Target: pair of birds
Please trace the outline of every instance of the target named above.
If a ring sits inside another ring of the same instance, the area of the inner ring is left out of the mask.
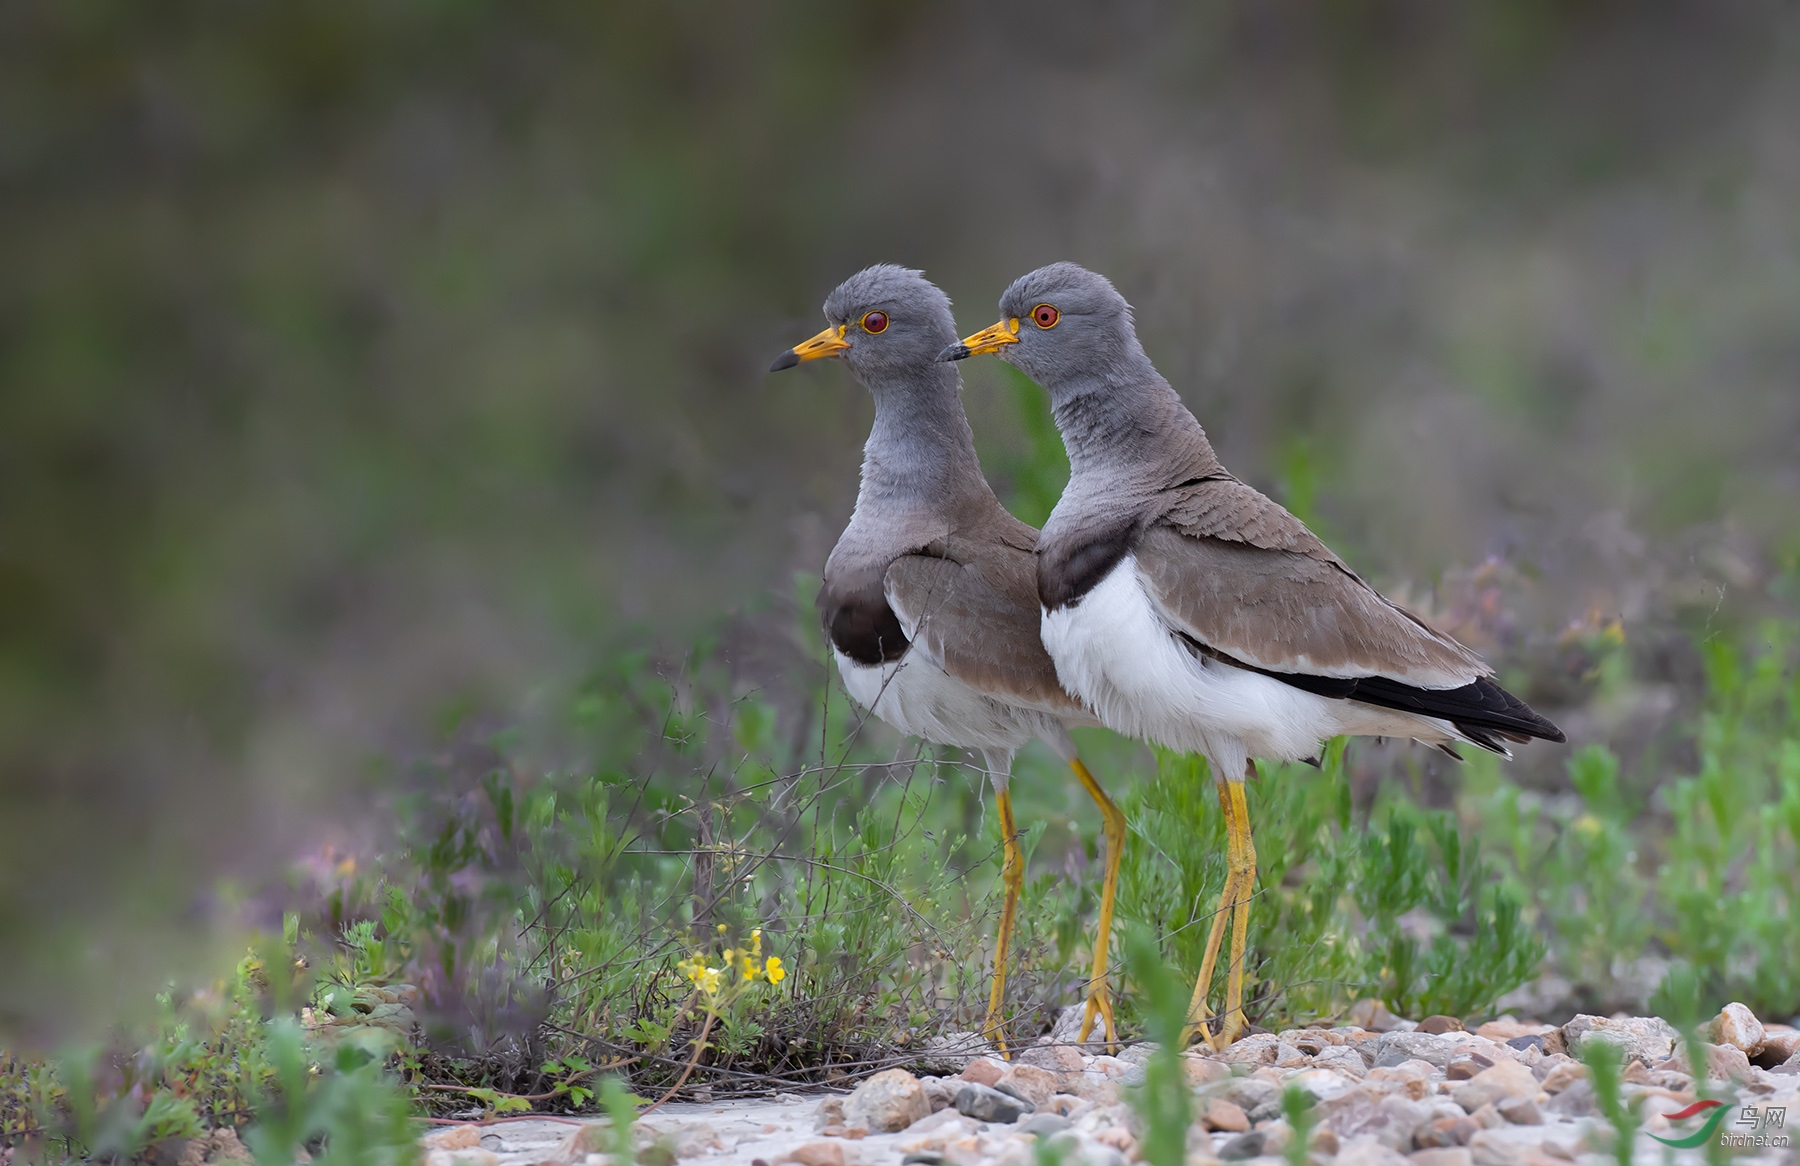
[[[822,357],[842,359],[876,402],[854,514],[828,559],[818,603],[847,692],[901,733],[983,753],[995,789],[1004,843],[1004,897],[985,1032],[1000,1039],[1007,955],[1024,870],[1007,786],[1014,753],[1035,736],[1068,763],[1103,815],[1106,857],[1097,936],[1079,1041],[1087,1042],[1098,1018],[1110,1045],[1117,1037],[1107,980],[1111,919],[1127,823],[1078,756],[1067,729],[1096,724],[1179,751],[1203,753],[1216,779],[1228,833],[1228,874],[1211,925],[1182,1043],[1199,1033],[1220,1049],[1247,1030],[1242,1004],[1245,947],[1256,860],[1243,783],[1255,759],[1316,760],[1323,741],[1341,735],[1410,738],[1450,753],[1462,742],[1507,755],[1506,742],[1565,739],[1555,726],[1498,685],[1480,657],[1373,590],[1284,508],[1225,471],[1197,421],[1140,347],[1129,304],[1102,275],[1062,262],[1019,277],[1000,299],[1001,321],[959,342],[948,297],[917,270],[875,265],[845,280],[824,303],[828,328],[775,360],[772,372]],[[963,408],[954,360],[996,353],[1046,389],[1070,460],[1071,479],[1041,533],[1007,513],[984,478]],[[1228,918],[1232,936],[1223,1009],[1215,1018],[1207,999]]]

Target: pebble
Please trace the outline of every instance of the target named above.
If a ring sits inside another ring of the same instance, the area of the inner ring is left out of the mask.
[[[1007,1066],[1002,1062],[984,1057],[970,1061],[959,1074],[961,1080],[991,1087],[996,1084],[1004,1076]]]
[[[800,1145],[775,1161],[794,1163],[798,1166],[844,1166],[846,1159],[844,1148],[841,1143],[832,1141],[818,1141]]]
[[[1747,1006],[1739,1002],[1733,1002],[1726,1005],[1710,1024],[1709,1031],[1710,1039],[1717,1044],[1731,1046],[1745,1053],[1747,1057],[1753,1057],[1761,1052],[1766,1036],[1763,1024]]]
[[[1350,1026],[1254,1034],[1224,1055],[1190,1049],[1181,1062],[1195,1096],[1187,1164],[1210,1166],[1218,1161],[1281,1166],[1295,1134],[1282,1113],[1283,1090],[1299,1089],[1312,1100],[1310,1166],[1568,1166],[1601,1145],[1605,1129],[1585,1067],[1559,1050],[1603,1038],[1630,1050],[1622,1089],[1649,1124],[1636,1157],[1653,1162],[1658,1150],[1648,1134],[1692,1129],[1659,1116],[1693,1101],[1695,1086],[1673,1041],[1654,1018],[1577,1018],[1565,1030],[1508,1017],[1467,1033],[1443,1022],[1397,1023],[1383,1033]],[[848,1095],[718,1103],[720,1108],[674,1103],[638,1125],[644,1163],[734,1166],[1028,1166],[1044,1151],[1074,1166],[1126,1166],[1140,1155],[1140,1127],[1123,1088],[1153,1054],[1146,1045],[1128,1046],[1116,1057],[1087,1054],[1066,1043],[1048,1041],[1023,1048],[1016,1063],[974,1054],[954,1077],[917,1076],[898,1068],[873,1076]],[[426,1166],[608,1166],[611,1130],[602,1120],[578,1128],[527,1121],[485,1128],[453,1127],[422,1138]],[[1747,1020],[1727,1008],[1714,1021],[1706,1057],[1713,1076],[1730,1079],[1741,1103],[1800,1108],[1800,1073],[1776,1074],[1763,1062],[1777,1053],[1800,1054],[1800,1037],[1784,1025],[1765,1025],[1759,1045]],[[1778,1154],[1733,1154],[1740,1166],[1778,1166]],[[1647,1059],[1661,1048],[1674,1055]]]
[[[1003,1123],[1012,1123],[1022,1116],[1035,1110],[1033,1103],[978,1083],[968,1082],[958,1092],[953,1103],[957,1111],[976,1120]]]
[[[1068,1044],[1042,1042],[1025,1050],[1018,1056],[1020,1066],[1032,1066],[1065,1075],[1080,1075],[1086,1068],[1085,1058],[1080,1049]]]
[[[1027,1116],[1018,1123],[1019,1132],[1046,1138],[1071,1128],[1072,1123],[1068,1118],[1054,1113],[1043,1112]]]
[[[1673,1027],[1659,1018],[1629,1017],[1617,1019],[1588,1015],[1578,1015],[1562,1027],[1562,1032],[1569,1051],[1577,1054],[1586,1043],[1595,1039],[1604,1039],[1615,1045],[1627,1059],[1635,1059],[1654,1064],[1668,1058],[1673,1050],[1679,1035]]]
[[[1244,1160],[1261,1156],[1264,1150],[1266,1139],[1266,1134],[1258,1129],[1236,1136],[1226,1143],[1219,1151],[1219,1158],[1225,1161]]]
[[[1217,1096],[1208,1101],[1202,1113],[1202,1121],[1209,1130],[1240,1133],[1249,1130],[1249,1119],[1243,1108],[1234,1102]]]
[[[931,1100],[922,1083],[906,1070],[895,1068],[878,1073],[861,1083],[844,1102],[842,1109],[846,1125],[861,1127],[867,1131],[892,1132],[904,1129],[933,1112]]]
[[[1059,1091],[1061,1080],[1060,1075],[1038,1066],[1027,1064],[1017,1064],[1009,1068],[993,1086],[997,1090],[1030,1103],[1033,1108],[1041,1108]]]
[[[1468,1149],[1461,1146],[1448,1147],[1419,1150],[1408,1156],[1408,1161],[1414,1166],[1472,1166],[1472,1157]]]
[[[1535,1096],[1539,1091],[1539,1083],[1532,1071],[1518,1062],[1505,1061],[1481,1071],[1452,1090],[1451,1096],[1465,1111],[1473,1113],[1484,1106],[1509,1098]]]

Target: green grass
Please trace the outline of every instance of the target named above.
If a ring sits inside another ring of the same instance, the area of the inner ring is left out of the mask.
[[[838,1081],[911,1057],[936,1034],[979,1025],[998,901],[999,836],[989,793],[962,759],[894,742],[823,683],[784,696],[744,691],[715,655],[700,651],[674,669],[623,659],[568,696],[559,715],[471,738],[404,776],[382,847],[319,866],[289,889],[290,923],[204,992],[169,990],[155,1019],[98,1048],[48,1056],[0,1055],[0,1134],[45,1155],[122,1154],[225,1125],[277,1158],[298,1146],[342,1162],[386,1160],[415,1131],[409,1115],[545,1110],[625,1113],[621,1096],[657,1097],[682,1077],[719,1095]],[[1497,998],[1547,966],[1582,981],[1607,976],[1612,960],[1660,948],[1674,959],[1658,1005],[1688,1031],[1731,997],[1780,1019],[1800,995],[1795,841],[1800,835],[1800,685],[1794,671],[1795,628],[1768,627],[1748,651],[1710,640],[1692,773],[1633,773],[1598,745],[1576,750],[1568,766],[1573,797],[1548,799],[1512,784],[1493,763],[1472,764],[1456,811],[1421,808],[1403,781],[1354,797],[1341,741],[1319,767],[1266,767],[1248,789],[1260,860],[1246,992],[1251,1019],[1270,1028],[1340,1016],[1353,1000],[1375,995],[1401,1015],[1489,1016]],[[1120,889],[1119,1014],[1130,1036],[1168,1028],[1164,996],[1184,1003],[1224,875],[1222,819],[1204,762],[1087,734],[1082,741],[1131,822]],[[1015,1035],[1026,1040],[1080,993],[1100,877],[1097,814],[1052,756],[1028,750],[1014,783],[1030,864],[1008,999]],[[695,967],[721,967],[755,932],[787,975],[731,978],[715,997],[696,990]],[[418,985],[419,1035],[404,1045],[381,1022],[399,985]]]

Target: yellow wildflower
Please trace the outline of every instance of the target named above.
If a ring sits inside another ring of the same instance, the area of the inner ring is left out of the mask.
[[[765,963],[764,973],[771,984],[778,984],[784,980],[787,974],[780,958],[776,956],[770,956]]]
[[[752,930],[752,942],[753,954],[757,955],[761,955],[761,928],[756,928]]]

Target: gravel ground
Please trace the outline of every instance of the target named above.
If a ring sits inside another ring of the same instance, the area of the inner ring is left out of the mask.
[[[1188,1052],[1182,1062],[1195,1094],[1188,1165],[1238,1160],[1264,1166],[1286,1163],[1293,1132],[1278,1112],[1283,1089],[1293,1083],[1316,1100],[1309,1160],[1365,1166],[1610,1166],[1609,1136],[1584,1067],[1572,1056],[1588,1040],[1612,1041],[1627,1055],[1624,1096],[1644,1095],[1635,1159],[1683,1166],[1704,1162],[1704,1149],[1672,1150],[1650,1139],[1653,1133],[1673,1138],[1699,1130],[1707,1113],[1673,1122],[1663,1117],[1697,1101],[1696,1084],[1667,1024],[1650,1017],[1577,1017],[1560,1028],[1503,1018],[1469,1033],[1451,1018],[1431,1017],[1414,1025],[1365,1004],[1356,1025],[1251,1035],[1221,1054]],[[972,1038],[944,1038],[938,1047],[959,1049],[942,1077],[889,1069],[845,1094],[665,1106],[639,1122],[636,1134],[640,1166],[673,1166],[683,1158],[726,1166],[939,1166],[1029,1166],[1039,1139],[1063,1144],[1070,1165],[1119,1166],[1137,1160],[1139,1125],[1125,1098],[1152,1050],[1140,1044],[1111,1057],[1059,1040],[1052,1034],[1006,1063]],[[1729,1151],[1739,1163],[1798,1164],[1786,1115],[1800,1128],[1800,1034],[1786,1025],[1765,1025],[1734,1004],[1713,1025],[1706,1075],[1728,1111],[1714,1138],[1745,1138]],[[425,1138],[428,1166],[612,1166],[610,1129],[602,1122],[534,1120],[441,1129]]]

